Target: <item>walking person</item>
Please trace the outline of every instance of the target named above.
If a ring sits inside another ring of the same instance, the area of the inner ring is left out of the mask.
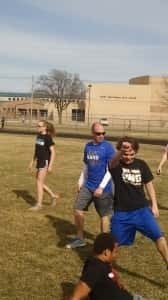
[[[114,157],[115,151],[112,145],[104,139],[105,133],[103,126],[98,122],[94,122],[91,128],[92,136],[92,141],[86,144],[84,151],[84,167],[79,179],[78,184],[78,192],[76,200],[74,207],[74,215],[75,223],[77,231],[77,236],[70,243],[65,246],[68,248],[73,248],[85,246],[84,236],[83,232],[84,228],[84,211],[88,210],[89,205],[93,202],[96,210],[100,218],[100,228],[101,232],[105,232],[109,231],[109,217],[112,213],[113,202],[112,189],[112,183],[111,176],[108,170],[108,161]]]
[[[93,256],[89,257],[85,263],[80,280],[76,285],[72,294],[69,300],[80,300],[85,299],[89,296],[89,300],[147,300],[141,296],[136,294],[132,294],[126,290],[121,282],[119,277],[116,271],[112,265],[113,261],[115,261],[118,255],[118,244],[115,238],[109,233],[100,233],[96,238],[93,248]]]
[[[35,161],[37,170],[36,174],[37,196],[37,204],[29,209],[32,210],[36,211],[42,208],[43,196],[44,192],[48,193],[52,200],[52,206],[55,206],[56,204],[57,199],[59,198],[58,194],[54,193],[45,183],[45,179],[48,172],[49,174],[52,170],[53,165],[55,157],[55,153],[54,144],[52,137],[55,135],[55,131],[54,127],[51,123],[41,120],[43,121],[39,121],[37,126],[38,128],[38,134],[36,138],[34,155],[29,165],[29,170],[32,170],[32,168]]]
[[[1,121],[1,128],[3,129],[5,125],[5,118],[6,117],[2,116]]]
[[[158,176],[159,175],[162,173],[162,168],[164,164],[165,164],[168,159],[168,144],[167,144],[163,153],[159,164],[156,172]]]
[[[134,138],[128,137],[124,137],[119,140],[117,146],[118,152],[114,159],[110,160],[109,167],[115,185],[114,206],[114,212],[111,223],[111,230],[120,245],[132,245],[137,231],[154,241],[157,249],[163,258],[168,270],[168,246],[165,238],[156,220],[159,215],[155,191],[152,181],[153,180],[153,176],[149,167],[145,161],[140,159],[134,158],[139,149],[139,144]],[[145,190],[149,198],[149,202],[146,197]]]

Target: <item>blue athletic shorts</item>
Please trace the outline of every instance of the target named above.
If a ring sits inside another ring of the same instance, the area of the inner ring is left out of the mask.
[[[151,209],[147,207],[144,208],[141,208],[136,210],[124,212],[119,211],[115,212],[114,213],[111,220],[111,231],[112,233],[116,238],[120,246],[121,245],[129,245],[133,244],[135,238],[136,232],[137,231],[138,231],[145,236],[146,236],[154,241],[155,241],[164,235],[162,233],[158,224],[155,218],[152,213]]]

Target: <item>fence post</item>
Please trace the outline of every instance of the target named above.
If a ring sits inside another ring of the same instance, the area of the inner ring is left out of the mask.
[[[148,120],[147,125],[147,135],[150,136],[150,120]]]

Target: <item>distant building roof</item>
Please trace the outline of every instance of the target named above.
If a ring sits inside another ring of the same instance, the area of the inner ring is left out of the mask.
[[[25,93],[27,92],[0,92],[0,97],[31,97],[32,93],[27,93],[29,92]]]

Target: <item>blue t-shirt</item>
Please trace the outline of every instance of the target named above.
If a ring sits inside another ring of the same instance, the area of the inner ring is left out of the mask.
[[[92,141],[86,144],[84,151],[84,162],[87,166],[88,168],[88,175],[87,180],[85,183],[85,188],[86,186],[89,190],[94,191],[98,188],[107,170],[107,165],[109,160],[114,157],[115,151],[112,145],[113,144],[108,143],[108,142],[104,140],[100,143],[95,143]],[[104,189],[104,192],[108,192],[112,191],[112,180],[110,180]]]

